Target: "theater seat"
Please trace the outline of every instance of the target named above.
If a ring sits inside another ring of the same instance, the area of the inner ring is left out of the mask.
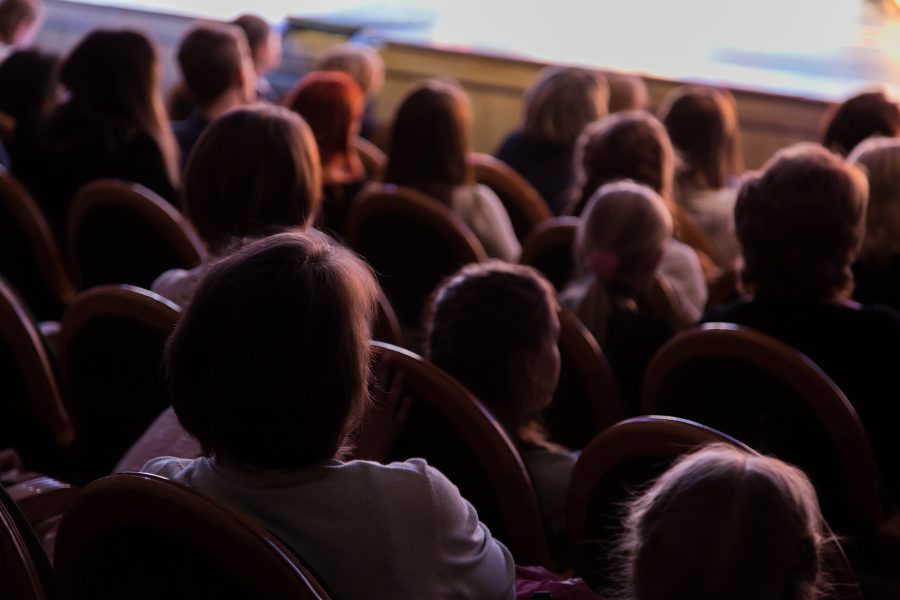
[[[550,220],[553,216],[545,201],[528,181],[504,162],[492,156],[481,153],[468,153],[467,160],[472,169],[476,182],[484,185],[493,190],[505,207],[517,236],[519,240],[525,240],[534,228],[546,221]]]

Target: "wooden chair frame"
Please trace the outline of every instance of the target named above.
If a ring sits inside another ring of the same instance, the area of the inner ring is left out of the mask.
[[[385,170],[387,163],[387,158],[383,151],[370,141],[358,136],[353,141],[354,147],[362,163],[368,179],[373,180],[379,179]]]
[[[199,265],[206,259],[207,252],[204,244],[190,223],[180,212],[154,192],[139,184],[118,180],[94,180],[81,188],[74,198],[68,212],[66,222],[66,233],[71,272],[77,286],[83,287],[83,278],[76,257],[77,244],[75,242],[81,222],[89,212],[99,206],[110,204],[124,207],[139,215],[157,230],[186,265]]]
[[[213,555],[227,565],[239,561],[237,549],[268,557],[266,564],[272,579],[293,583],[290,590],[273,587],[260,596],[326,600],[328,595],[309,570],[288,548],[249,517],[202,493],[159,476],[141,473],[124,473],[105,477],[87,485],[69,508],[60,525],[55,554],[56,578],[59,598],[73,598],[72,590],[80,575],[77,568],[82,540],[91,538],[91,533],[107,531],[141,520],[146,524],[153,523],[170,531],[177,529],[185,538],[200,544],[214,536],[220,543],[206,544]],[[134,512],[130,515],[122,515],[123,506]],[[266,581],[265,577],[257,575],[255,581]],[[224,537],[220,532],[229,532]]]
[[[388,361],[394,369],[403,373],[406,385],[418,385],[423,388],[427,386],[433,393],[424,395],[432,408],[448,421],[453,431],[462,432],[468,437],[476,437],[485,443],[482,447],[470,446],[484,468],[492,484],[492,490],[501,509],[511,552],[521,564],[553,566],[544,535],[542,519],[530,477],[515,446],[502,427],[493,416],[475,397],[450,375],[415,354],[404,349],[379,342],[371,342],[374,362]]]
[[[698,328],[679,334],[660,349],[648,365],[643,384],[642,409],[647,414],[658,412],[657,403],[663,384],[672,372],[682,364],[698,358],[716,356],[744,361],[767,371],[785,383],[819,419],[820,423],[836,449],[849,505],[858,518],[864,519],[874,532],[885,519],[884,510],[880,500],[879,476],[870,442],[855,410],[844,394],[821,369],[805,356],[775,338],[753,330],[726,323],[707,323]]]
[[[507,204],[507,200],[515,204],[515,212],[523,216],[528,225],[527,231],[517,231],[517,236],[521,239],[525,239],[529,233],[542,223],[553,218],[553,214],[540,194],[524,177],[501,160],[487,154],[472,152],[467,155],[467,161],[473,171],[476,182],[483,184],[495,191],[500,198]]]
[[[534,266],[539,258],[548,250],[568,246],[572,255],[572,262],[576,272],[578,267],[574,256],[574,244],[577,230],[580,219],[576,217],[568,217],[552,218],[537,225],[523,242],[522,251],[519,263]]]
[[[49,573],[49,565],[46,558],[34,555],[41,551],[33,534],[31,545],[25,537],[31,533],[21,530],[28,525],[23,522],[21,516],[16,516],[16,506],[7,506],[8,502],[12,503],[5,491],[0,490],[0,513],[0,567],[4,597],[14,597],[18,600],[44,600],[51,596],[52,590],[48,590],[42,571]],[[42,570],[36,562],[43,559]]]

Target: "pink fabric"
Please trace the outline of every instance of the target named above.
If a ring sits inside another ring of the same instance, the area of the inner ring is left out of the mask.
[[[605,596],[591,590],[581,578],[572,578],[566,579],[542,567],[530,566],[516,566],[516,576],[515,587],[517,600],[531,600],[532,595],[536,592],[549,592],[554,600],[607,600]]]

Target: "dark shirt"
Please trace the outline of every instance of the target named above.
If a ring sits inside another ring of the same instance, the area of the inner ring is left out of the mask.
[[[70,101],[63,105],[42,123],[37,117],[23,121],[17,128],[13,144],[10,150],[14,173],[31,191],[44,211],[49,221],[58,233],[62,234],[68,208],[73,197],[82,186],[91,181],[106,178],[120,179],[142,184],[177,207],[178,195],[168,174],[162,154],[154,138],[146,132],[125,130],[85,114]]]
[[[855,284],[854,299],[863,303],[875,303],[888,306],[900,311],[900,254],[891,255],[885,263],[877,263],[858,261],[853,265],[853,271]]]
[[[323,189],[322,208],[316,223],[316,227],[328,233],[337,240],[341,240],[345,234],[347,216],[355,198],[367,182],[363,180],[340,184],[324,184]]]
[[[172,123],[172,129],[180,149],[181,154],[180,158],[181,162],[180,166],[183,171],[187,164],[188,159],[193,148],[199,138],[208,126],[210,121],[198,111],[193,111],[188,118]]]
[[[509,134],[502,142],[495,156],[521,174],[541,195],[555,216],[562,214],[568,198],[567,193],[574,183],[574,145],[559,144],[539,140],[526,136],[522,130],[516,130]]]
[[[830,303],[808,303],[780,300],[743,300],[713,310],[704,318],[704,322],[728,322],[752,328],[781,340],[804,354],[823,370],[845,394],[857,412],[870,438],[882,476],[893,498],[900,498],[900,436],[896,433],[900,418],[900,403],[897,373],[900,368],[900,314],[889,308],[876,305],[850,305]]]

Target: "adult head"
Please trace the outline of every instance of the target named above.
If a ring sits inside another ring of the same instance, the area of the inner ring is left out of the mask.
[[[321,179],[318,154],[312,134],[300,116],[284,108],[260,104],[235,109],[218,118],[203,133],[192,152],[185,171],[183,197],[188,216],[213,253],[220,252],[238,238],[260,236],[282,229],[304,227],[315,219],[321,202]]]
[[[356,43],[348,43],[334,46],[328,49],[319,59],[316,65],[316,70],[343,72],[352,77],[364,94],[367,103],[371,102],[379,95],[384,83],[384,63],[378,51],[368,45]]]
[[[26,43],[40,18],[41,5],[39,0],[1,0],[0,5],[0,43],[7,45],[18,45]]]
[[[277,68],[281,64],[282,50],[282,43],[279,33],[273,30],[266,20],[254,14],[243,14],[230,23],[237,26],[244,32],[253,60],[257,75],[262,75]]]
[[[186,430],[198,439],[205,455],[250,469],[300,469],[340,455],[347,438],[366,411],[369,368],[368,344],[378,288],[371,270],[351,252],[331,241],[325,234],[313,230],[279,234],[251,243],[209,268],[170,339],[165,354],[168,387],[175,411]]]
[[[770,159],[760,172],[746,179],[740,189],[735,209],[736,232],[742,247],[745,264],[743,280],[754,288],[757,296],[780,297],[809,301],[828,301],[844,297],[851,291],[853,279],[850,266],[861,246],[864,235],[868,185],[862,172],[819,145],[803,143],[781,150]]]
[[[256,96],[256,75],[247,42],[240,29],[231,25],[204,23],[190,29],[181,41],[177,53],[177,58],[186,86],[197,106],[203,112],[214,112],[213,117],[231,108],[252,102]]]
[[[47,112],[57,106],[61,95],[58,89],[57,71],[60,64],[59,58],[55,55],[29,49],[16,51],[9,55],[0,65],[0,110],[18,120],[31,112]]]
[[[470,146],[470,107],[468,99],[461,87],[448,81],[432,79],[420,83],[413,87],[402,100],[393,121],[391,131],[387,165],[384,176],[384,182],[404,186],[412,187],[446,201],[455,187],[470,182],[471,174],[466,159]]]
[[[557,347],[559,332],[558,307],[552,286],[534,268],[495,261],[468,265],[446,280],[434,293],[425,310],[426,353],[432,362],[458,379],[492,410],[501,422],[515,435],[518,429],[550,403],[559,375],[560,359]]]
[[[150,39],[141,32],[129,30],[95,30],[82,39],[65,60],[60,73],[60,81],[70,93],[70,102],[77,106],[81,113],[93,119],[110,137],[120,140],[142,133],[150,134],[160,148],[171,181],[178,182],[178,152],[159,89],[160,68],[156,51]]]
[[[742,169],[739,128],[734,100],[729,95],[713,88],[698,86],[683,86],[673,90],[665,98],[659,113],[674,146],[681,158],[678,180],[683,185],[700,189],[715,189],[727,187],[730,178],[740,176]]]
[[[867,207],[865,235],[859,255],[861,260],[877,262],[885,262],[893,255],[900,253],[900,138],[873,138],[864,141],[857,146],[848,158],[848,162],[862,167],[866,174],[869,186],[869,198]]]
[[[311,128],[317,143],[324,177],[327,182],[362,178],[365,173],[355,148],[354,141],[358,134],[364,108],[364,99],[361,89],[349,75],[336,71],[311,73],[302,78],[285,100],[284,105],[302,116]]]
[[[753,600],[777,598],[785,600],[813,600],[819,597],[818,588],[823,576],[822,557],[824,547],[830,540],[812,484],[802,471],[774,458],[750,454],[734,448],[716,445],[708,447],[681,459],[630,505],[622,545],[628,594],[636,600],[667,600],[675,598]]]
[[[576,68],[548,67],[541,71],[537,81],[526,91],[523,129],[525,134],[533,139],[565,145],[574,145],[578,137],[587,125],[607,115],[609,96],[609,88],[604,77],[599,73]]]
[[[822,144],[827,148],[843,156],[847,155],[863,140],[872,136],[895,137],[900,135],[900,109],[895,101],[879,90],[855,95],[830,111],[826,119],[826,124]]]
[[[676,160],[674,150],[665,128],[654,116],[642,111],[627,111],[614,114],[588,126],[579,139],[576,151],[576,165],[580,198],[572,213],[581,214],[588,200],[602,184],[622,179],[629,179],[648,186],[669,202],[672,196]]]

